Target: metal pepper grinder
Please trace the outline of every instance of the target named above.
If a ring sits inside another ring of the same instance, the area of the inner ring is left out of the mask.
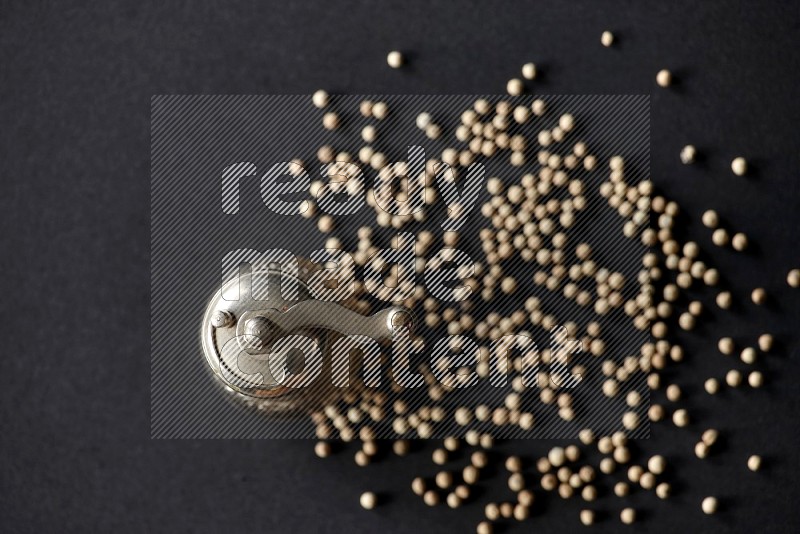
[[[203,317],[201,330],[202,348],[207,364],[217,379],[236,399],[265,412],[283,413],[314,409],[344,393],[344,388],[332,386],[330,350],[334,341],[342,336],[365,336],[382,343],[389,342],[400,327],[413,328],[413,314],[405,307],[392,306],[369,316],[362,315],[347,307],[347,302],[342,303],[316,300],[311,297],[307,282],[313,271],[313,263],[301,261],[295,275],[273,267],[244,273],[227,281],[210,300]],[[288,336],[299,336],[312,341],[321,352],[322,368],[319,378],[310,387],[294,388],[286,385],[285,377],[291,372],[294,363],[291,357],[276,358],[272,349]],[[269,289],[264,299],[254,299],[252,286],[256,280],[266,281]],[[296,299],[286,300],[280,290],[288,282],[297,284]],[[350,372],[358,371],[355,364]]]

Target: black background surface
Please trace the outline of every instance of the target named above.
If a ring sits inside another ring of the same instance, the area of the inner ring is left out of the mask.
[[[363,470],[352,463],[352,450],[324,462],[314,457],[310,443],[298,441],[150,441],[149,436],[149,106],[151,95],[164,93],[309,94],[322,86],[333,93],[501,93],[523,63],[535,60],[543,74],[533,87],[540,93],[652,93],[651,153],[654,182],[684,207],[689,234],[707,247],[737,296],[761,284],[771,293],[770,306],[757,310],[740,297],[733,315],[681,338],[689,361],[667,375],[684,388],[695,422],[688,431],[660,424],[642,449],[665,453],[675,467],[675,497],[663,503],[641,491],[630,499],[646,519],[635,527],[645,532],[762,531],[795,533],[798,529],[798,363],[799,297],[784,284],[788,268],[800,266],[798,157],[800,6],[795,2],[753,4],[734,2],[588,2],[566,2],[310,2],[306,3],[182,2],[167,5],[145,3],[3,2],[0,12],[0,146],[3,168],[3,252],[0,261],[6,303],[0,311],[6,341],[0,366],[0,452],[0,529],[11,532],[164,531],[184,532],[255,531],[471,532],[482,515],[482,506],[472,505],[456,511],[425,507],[407,488],[414,474],[434,474],[427,450],[405,459],[392,458]],[[753,336],[767,329],[780,337],[781,347],[763,363],[769,385],[762,391],[734,391],[712,398],[701,391],[702,380],[736,365],[715,353],[714,341],[722,335]],[[731,226],[748,234],[755,246],[745,255],[714,249],[697,219],[706,207],[715,207]],[[537,506],[533,518],[511,531],[578,529],[579,502],[550,500]],[[726,439],[708,461],[697,461],[690,452],[702,429],[713,425],[725,431]],[[358,495],[367,488],[386,494],[390,504],[368,514],[358,507]],[[619,501],[605,494],[596,505],[614,515],[596,528],[618,531]],[[682,166],[677,155],[686,143],[694,143],[707,155],[701,165]],[[703,495],[720,495],[724,513],[705,518],[698,508]],[[737,155],[745,155],[756,170],[744,179],[731,175],[728,162]],[[538,454],[553,442],[501,443],[500,450]],[[385,65],[387,51],[407,50],[411,65],[396,72]],[[653,79],[660,68],[671,68],[680,81],[672,90],[658,89]],[[765,471],[753,475],[743,465],[754,451],[765,455]],[[607,50],[598,41],[604,29],[614,30],[619,44]],[[503,496],[503,476],[481,486]]]

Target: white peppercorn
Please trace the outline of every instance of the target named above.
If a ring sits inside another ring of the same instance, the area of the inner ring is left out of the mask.
[[[581,523],[586,526],[589,526],[593,524],[595,519],[595,511],[588,509],[582,509],[579,515]]]
[[[356,464],[362,467],[367,466],[370,462],[370,457],[362,450],[358,450],[354,456],[354,460]]]
[[[471,456],[471,461],[472,465],[479,469],[485,467],[488,463],[488,458],[485,452],[481,451],[475,451]]]
[[[708,429],[702,433],[701,439],[703,443],[710,447],[718,440],[719,432],[715,429]]]
[[[759,371],[752,371],[748,376],[748,383],[751,387],[755,388],[759,388],[763,386],[764,379],[763,374]]]
[[[439,504],[439,494],[432,490],[427,490],[423,495],[423,500],[427,506],[435,506]]]
[[[565,460],[565,456],[564,449],[560,447],[553,447],[548,454],[548,459],[551,464],[556,467],[562,466]]]
[[[404,63],[404,58],[401,52],[397,51],[391,51],[387,56],[387,62],[390,67],[396,69],[401,67]]]
[[[462,500],[457,494],[453,492],[448,494],[446,498],[446,502],[449,507],[454,509],[460,507]]]
[[[666,461],[663,456],[659,455],[655,455],[648,460],[648,470],[652,473],[656,475],[662,474],[666,467]]]
[[[666,393],[667,399],[673,402],[677,402],[681,397],[681,391],[679,386],[673,384],[666,387]]]
[[[668,87],[672,82],[672,75],[670,71],[666,69],[661,69],[657,74],[656,78],[657,84],[661,87]]]
[[[388,114],[388,107],[386,103],[382,102],[377,102],[372,105],[372,116],[379,120],[384,119]]]
[[[327,112],[323,117],[323,125],[325,129],[332,130],[336,129],[339,125],[339,119],[337,114],[333,112]]]
[[[642,488],[646,490],[650,490],[654,488],[656,483],[656,479],[654,473],[646,472],[642,474],[639,482]]]
[[[707,497],[703,499],[701,506],[702,510],[705,514],[710,515],[716,513],[718,506],[718,500],[714,497]]]
[[[316,455],[320,458],[327,458],[331,453],[331,445],[327,442],[321,441],[316,444],[314,450]]]
[[[525,79],[530,80],[535,79],[537,73],[535,63],[526,63],[522,68],[522,74]]]
[[[731,240],[731,244],[734,249],[738,251],[742,251],[746,249],[748,245],[748,240],[745,234],[741,233],[736,233]]]
[[[462,478],[466,484],[474,484],[478,481],[479,475],[479,469],[472,465],[468,465],[463,469],[462,474]]]
[[[442,471],[437,473],[435,477],[435,482],[438,487],[444,489],[448,488],[452,485],[453,481],[453,477],[451,472],[446,471]]]
[[[329,102],[329,96],[327,92],[323,90],[317,90],[312,96],[312,102],[314,106],[321,109],[326,107]]]
[[[757,358],[757,353],[755,349],[751,347],[746,347],[740,352],[740,357],[741,361],[747,364],[754,364]]]
[[[631,524],[635,522],[636,516],[636,511],[632,508],[625,508],[620,512],[620,517],[621,521],[625,524]]]
[[[644,472],[644,470],[641,466],[637,465],[632,465],[628,470],[627,474],[630,481],[634,483],[638,483],[641,477]]]
[[[741,385],[742,379],[742,375],[740,371],[734,369],[727,372],[725,379],[727,384],[731,387],[737,387]]]
[[[757,455],[751,455],[747,461],[747,465],[748,469],[754,472],[758,471],[760,469],[762,461],[761,457]]]
[[[743,176],[747,171],[747,164],[746,160],[742,157],[736,157],[731,164],[731,168],[733,173],[738,176]]]
[[[704,386],[706,392],[712,395],[716,394],[719,390],[720,384],[719,386],[719,381],[715,378],[710,378],[705,381]]]
[[[369,510],[374,509],[377,504],[377,497],[375,493],[371,492],[364,492],[360,497],[360,503],[363,508]]]
[[[508,81],[507,86],[507,91],[509,95],[513,96],[517,96],[522,94],[524,87],[523,83],[520,79],[515,78]]]
[[[767,296],[766,291],[762,288],[757,288],[752,291],[751,295],[751,299],[754,304],[759,305],[763,305],[766,301]]]
[[[683,147],[680,153],[680,159],[683,164],[689,164],[694,163],[696,156],[696,148],[692,145],[687,145]]]
[[[715,210],[706,210],[702,216],[702,221],[703,225],[710,229],[714,229],[718,227],[719,221],[719,217]]]
[[[725,246],[729,243],[729,238],[728,234],[726,230],[722,228],[717,228],[712,234],[712,241],[715,245],[720,247]]]
[[[408,453],[410,449],[410,443],[406,440],[398,440],[393,443],[392,448],[394,453],[399,456],[404,456]]]
[[[681,427],[686,427],[689,423],[689,418],[688,413],[686,409],[677,409],[673,414],[673,422],[676,426]]]
[[[702,459],[706,458],[708,454],[709,447],[705,442],[699,441],[701,442],[696,443],[694,449],[695,454],[697,458]]]
[[[787,283],[790,287],[795,288],[800,287],[800,269],[791,269],[787,275]]]

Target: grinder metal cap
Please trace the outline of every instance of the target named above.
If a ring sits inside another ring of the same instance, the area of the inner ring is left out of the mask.
[[[393,306],[369,316],[362,315],[337,302],[322,301],[311,298],[307,282],[313,271],[313,264],[304,261],[295,272],[279,268],[253,269],[227,281],[208,303],[202,322],[201,335],[203,352],[209,367],[228,391],[266,411],[286,411],[310,405],[311,395],[317,400],[329,399],[335,388],[323,386],[327,382],[321,378],[311,388],[292,388],[291,379],[297,366],[292,358],[310,351],[320,351],[322,363],[321,374],[330,376],[330,350],[332,339],[344,336],[365,336],[380,342],[390,341],[400,327],[413,328],[414,317],[406,307]]]

